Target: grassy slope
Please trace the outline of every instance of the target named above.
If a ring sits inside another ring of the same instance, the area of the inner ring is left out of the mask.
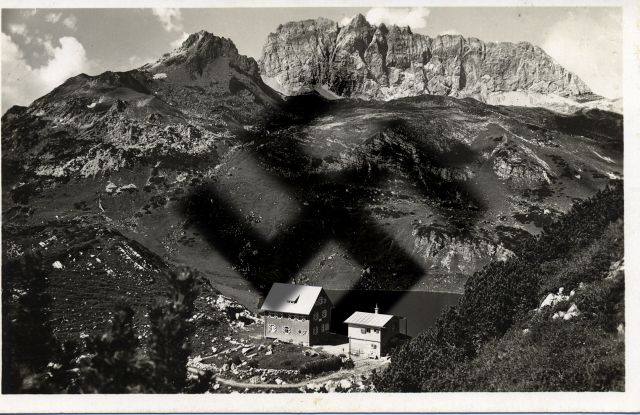
[[[624,390],[624,273],[619,267],[624,255],[622,185],[618,185],[579,203],[537,238],[521,247],[518,258],[499,264],[492,264],[470,278],[459,307],[452,309],[440,318],[437,327],[422,334],[403,347],[393,356],[391,365],[376,381],[378,389],[392,391],[539,391]],[[566,293],[576,290],[571,298],[538,311],[540,304],[549,293],[556,293],[561,286]],[[566,311],[574,303],[581,314],[569,320],[552,318],[556,311]]]

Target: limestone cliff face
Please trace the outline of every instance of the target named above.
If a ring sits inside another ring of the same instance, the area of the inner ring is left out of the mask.
[[[414,229],[412,233],[414,240],[414,252],[421,256],[430,268],[440,268],[452,272],[457,272],[469,275],[478,270],[493,260],[504,261],[514,254],[501,243],[485,238],[480,235],[456,235],[455,233],[437,226],[421,226]]]
[[[348,25],[341,27],[336,23],[326,19],[308,20],[284,24],[268,36],[260,62],[261,75],[269,85],[287,95],[295,95],[321,86],[341,96],[384,100],[425,94],[444,95],[463,97],[469,96],[488,102],[503,99],[505,91],[537,95],[551,94],[562,97],[573,97],[590,94],[590,90],[577,76],[560,66],[540,48],[529,43],[485,42],[475,38],[468,38],[458,35],[444,35],[433,38],[412,32],[410,28],[369,24],[362,15],[358,15]]]

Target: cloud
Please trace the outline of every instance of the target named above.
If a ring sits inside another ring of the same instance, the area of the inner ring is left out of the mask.
[[[189,37],[189,34],[185,32],[183,32],[180,38],[170,42],[170,47],[173,49],[175,49],[181,46],[184,41]]]
[[[43,65],[37,68],[31,67],[26,61],[23,53],[7,34],[1,33],[2,53],[2,112],[14,105],[28,105],[35,99],[47,93],[70,77],[83,72],[92,73],[97,69],[95,63],[88,59],[83,45],[74,37],[63,37],[59,39],[59,46],[54,46],[48,41],[43,42],[49,60]]]
[[[77,29],[77,18],[73,15],[69,15],[69,16],[65,18],[62,22],[66,27],[74,31]]]
[[[405,8],[397,8],[377,7],[369,10],[366,15],[366,19],[372,24],[378,25],[378,24],[382,23],[401,26],[409,26],[414,29],[425,28],[427,25],[427,18],[430,13],[429,9],[423,7]]]
[[[9,27],[9,32],[13,34],[16,34],[22,36],[27,36],[28,32],[25,24],[10,24]]]
[[[441,35],[460,35],[462,34],[458,31],[454,29],[448,29],[438,34]]]
[[[153,8],[152,11],[153,14],[158,20],[162,25],[165,30],[169,32],[173,31],[177,32],[183,30],[182,17],[180,10],[175,8]]]
[[[567,14],[566,18],[559,21],[550,28],[545,41],[541,47],[561,65],[575,73],[596,93],[609,98],[617,98],[622,96],[622,17],[619,11],[604,11],[576,10]]]
[[[124,71],[133,69],[138,68],[148,63],[153,62],[157,59],[156,58],[150,57],[142,57],[135,55],[128,58],[128,64],[120,69]]]
[[[32,69],[25,61],[22,52],[6,33],[0,33],[2,49],[1,63],[2,67],[2,113],[10,107],[16,104],[24,104],[27,102],[25,96],[34,96],[33,86],[27,82]]]
[[[61,18],[62,17],[62,13],[50,13],[45,16],[45,21],[53,24],[57,23]]]
[[[25,24],[10,24],[9,27],[9,32],[13,35],[19,36],[23,38],[25,44],[29,44],[31,43],[33,39],[29,34],[29,32]]]
[[[343,26],[347,26],[350,23],[353,18],[354,17],[344,17],[344,18],[340,20],[339,25],[345,27]]]

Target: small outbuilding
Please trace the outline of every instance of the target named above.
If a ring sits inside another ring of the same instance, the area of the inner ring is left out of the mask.
[[[322,287],[279,283],[274,283],[261,307],[260,311],[264,319],[264,337],[276,339],[281,341],[309,346],[320,344],[329,336],[330,330],[332,303]]]
[[[345,322],[348,326],[349,350],[349,355],[364,356],[377,359],[388,354],[396,338],[402,335],[406,336],[406,318],[392,315],[378,313],[377,305],[374,313],[370,313],[357,311],[350,316]]]

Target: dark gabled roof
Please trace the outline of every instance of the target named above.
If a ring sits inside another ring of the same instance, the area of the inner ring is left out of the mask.
[[[318,297],[322,291],[322,287],[279,283],[274,283],[265,300],[261,307],[261,311],[270,311],[305,315],[309,315]]]
[[[373,313],[361,312],[357,311],[350,316],[344,323],[349,324],[365,326],[370,327],[382,328],[395,316],[385,314]]]

